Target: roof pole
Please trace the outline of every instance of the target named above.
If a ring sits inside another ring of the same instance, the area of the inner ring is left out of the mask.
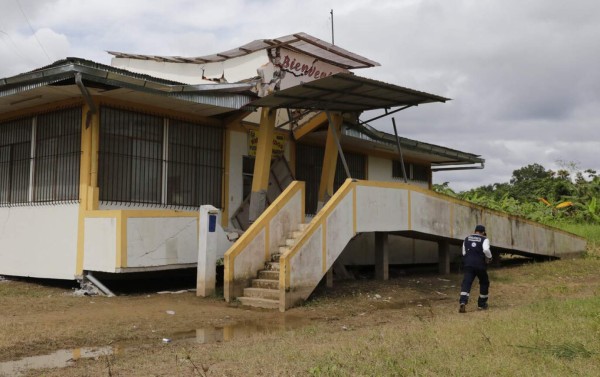
[[[332,134],[334,139],[344,168],[346,173],[347,178],[352,178],[341,146],[340,140],[338,136],[338,132],[341,134],[343,123],[343,119],[341,113],[337,113],[337,120],[334,131]],[[333,121],[330,113],[327,110],[326,113],[328,119],[329,127],[332,128],[334,127]]]
[[[405,183],[408,183],[406,171],[404,162],[403,157],[402,150],[400,144],[400,142],[397,131],[395,119],[396,118],[392,117],[392,120],[394,132],[395,136],[396,144],[400,158],[401,170],[402,170],[403,178]]]
[[[332,41],[332,45],[335,45],[334,38],[334,21],[333,10],[332,8],[330,12],[331,16],[331,27]]]

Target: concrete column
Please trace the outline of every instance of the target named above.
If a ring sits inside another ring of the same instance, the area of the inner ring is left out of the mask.
[[[382,232],[375,232],[375,276],[377,280],[389,280],[389,252],[388,233]]]
[[[450,274],[450,259],[449,246],[449,242],[444,240],[445,241],[438,241],[438,269],[440,274]]]
[[[216,265],[218,244],[217,229],[219,210],[212,206],[208,205],[200,206],[199,225],[199,242],[197,272],[197,286],[196,295],[200,297],[206,297],[211,295],[215,292],[216,282]]]
[[[326,274],[326,284],[327,288],[332,288],[333,286],[333,267],[329,269]]]
[[[317,210],[319,211],[325,204],[333,194],[333,190],[338,154],[337,145],[335,139],[334,128],[339,137],[342,121],[343,119],[341,115],[336,113],[337,114],[332,114],[332,119],[333,127],[329,127],[327,134],[324,157],[321,177],[318,194],[318,203]]]
[[[273,140],[276,116],[276,110],[264,107],[262,110],[260,126],[258,136],[258,141],[255,162],[252,185],[252,190],[250,198],[249,215],[249,219],[251,223],[255,221],[266,208],[266,200],[270,171],[270,166],[272,154]]]

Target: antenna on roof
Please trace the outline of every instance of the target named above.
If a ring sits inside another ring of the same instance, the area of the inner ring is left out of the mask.
[[[330,10],[331,18],[331,28],[332,40],[332,44],[335,45],[334,38],[334,22],[333,9]]]

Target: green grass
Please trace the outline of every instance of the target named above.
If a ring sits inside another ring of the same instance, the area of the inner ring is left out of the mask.
[[[559,222],[561,223],[550,224],[564,230],[578,235],[587,239],[591,243],[596,245],[600,245],[600,224],[589,224],[573,223],[569,223]]]

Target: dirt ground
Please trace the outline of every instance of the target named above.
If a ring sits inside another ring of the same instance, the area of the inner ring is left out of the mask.
[[[224,341],[235,342],[254,333],[277,332],[319,324],[341,332],[349,328],[374,327],[410,316],[429,316],[436,312],[456,312],[462,274],[455,273],[448,275],[420,272],[398,274],[388,281],[377,281],[367,278],[335,282],[334,288],[319,287],[308,302],[285,313],[265,310],[250,310],[235,303],[227,304],[221,297],[197,298],[194,292],[130,294],[112,298],[97,296],[75,296],[72,288],[42,284],[34,280],[0,281],[0,375],[17,375],[22,372],[37,375],[41,372],[35,370],[36,356],[48,355],[56,360],[59,350],[69,355],[63,365],[57,364],[44,367],[72,366],[81,363],[103,363],[104,349],[118,359],[138,350],[150,350],[183,341],[217,347]],[[529,287],[504,283],[492,280],[491,305],[506,307],[517,304]],[[504,279],[523,267],[501,267]],[[54,369],[56,375],[82,375],[67,369]],[[201,369],[196,375],[204,375]],[[472,303],[468,310],[475,309]],[[473,293],[479,288],[475,284]]]

